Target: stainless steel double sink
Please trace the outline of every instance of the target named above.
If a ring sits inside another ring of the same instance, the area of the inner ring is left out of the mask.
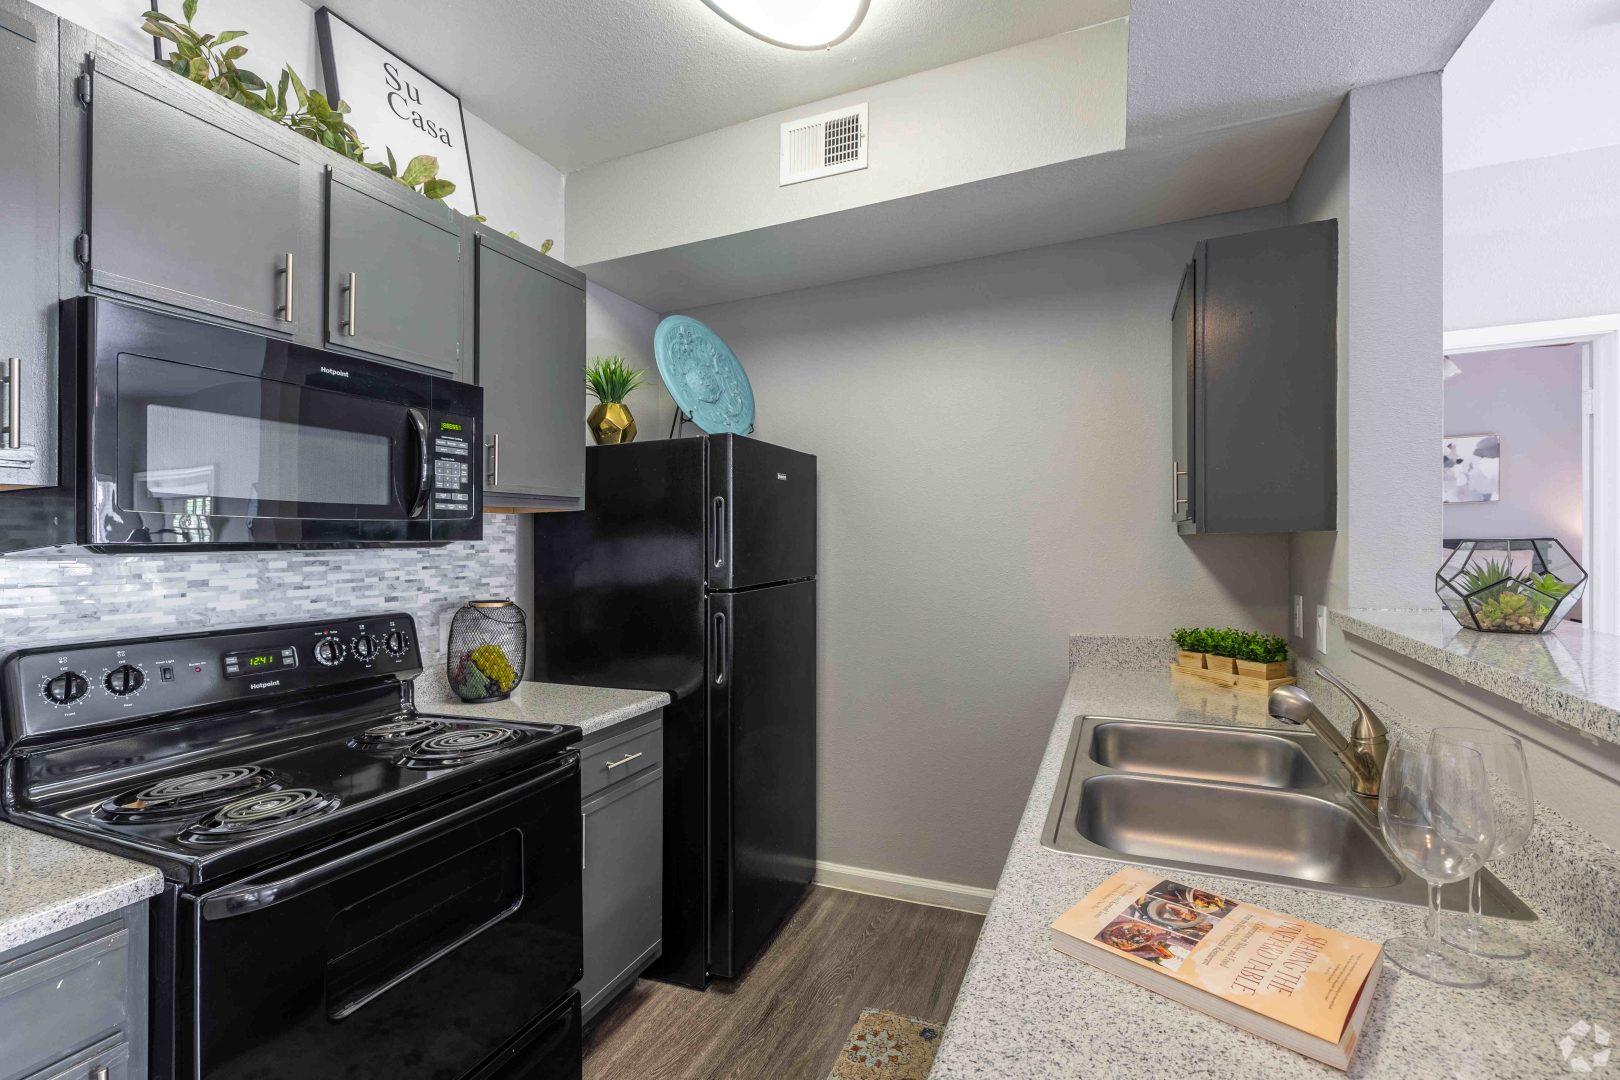
[[[1042,838],[1046,847],[1071,854],[1317,890],[1396,903],[1427,905],[1427,884],[1399,863],[1382,839],[1373,803],[1351,793],[1339,775],[1344,771],[1329,748],[1314,734],[1093,716],[1076,720]],[[1534,914],[1488,871],[1483,878],[1483,911],[1490,916],[1534,920]],[[1447,909],[1466,910],[1466,890],[1461,882],[1442,891]]]

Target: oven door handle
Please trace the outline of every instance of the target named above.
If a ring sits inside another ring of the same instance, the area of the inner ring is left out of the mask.
[[[517,800],[577,772],[579,757],[578,752],[569,752],[557,765],[517,786],[488,799],[423,824],[382,842],[311,869],[273,882],[249,884],[205,897],[201,905],[203,919],[215,921],[260,911],[303,894],[368,863],[440,834],[505,803]]]
[[[413,519],[419,517],[423,512],[431,491],[429,467],[429,440],[426,418],[420,409],[413,407],[406,410],[411,423],[411,428],[416,440],[420,466],[414,498],[408,517]]]

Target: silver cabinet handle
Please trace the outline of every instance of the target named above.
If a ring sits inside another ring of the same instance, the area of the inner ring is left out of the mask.
[[[1173,516],[1178,512],[1180,507],[1188,502],[1188,498],[1180,496],[1180,478],[1187,475],[1187,470],[1180,468],[1179,462],[1172,460],[1172,487],[1173,501],[1172,512]]]
[[[7,388],[7,412],[5,426],[0,432],[4,440],[4,445],[13,450],[21,448],[22,395],[21,390],[21,357],[9,357],[3,378]]]
[[[611,770],[626,764],[643,756],[643,752],[636,752],[625,757],[619,760],[606,763],[606,768]]]
[[[346,318],[342,327],[345,334],[352,337],[356,335],[357,274],[351,272],[346,275],[346,282],[344,290],[346,295]]]
[[[110,1074],[109,1068],[105,1065],[96,1065],[89,1073],[88,1080],[109,1080]]]
[[[491,489],[498,488],[499,464],[499,433],[493,433],[488,444],[490,463],[488,485]]]
[[[294,322],[294,255],[291,251],[284,256],[284,267],[280,273],[282,280],[283,290],[282,303],[280,307],[280,313],[286,322]]]

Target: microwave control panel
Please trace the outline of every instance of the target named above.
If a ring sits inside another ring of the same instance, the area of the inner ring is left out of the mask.
[[[470,517],[474,512],[473,453],[475,426],[470,418],[440,417],[431,435],[433,471],[432,514],[433,518]]]

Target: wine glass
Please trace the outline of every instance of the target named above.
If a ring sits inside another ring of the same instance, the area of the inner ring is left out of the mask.
[[[1441,939],[1440,886],[1472,875],[1488,857],[1494,841],[1493,810],[1484,760],[1476,750],[1459,744],[1447,743],[1419,748],[1396,746],[1389,751],[1383,775],[1378,814],[1383,834],[1398,858],[1428,883],[1429,905],[1426,936],[1402,935],[1387,940],[1383,952],[1396,966],[1432,982],[1455,987],[1486,986],[1490,977],[1481,963]]]
[[[1445,725],[1431,732],[1431,748],[1448,744],[1467,746],[1478,752],[1484,762],[1493,803],[1495,842],[1486,862],[1493,862],[1519,851],[1533,828],[1535,807],[1523,745],[1518,738],[1501,731]],[[1476,955],[1506,960],[1526,957],[1530,951],[1512,931],[1487,923],[1482,916],[1482,886],[1478,870],[1469,881],[1469,913],[1453,923],[1444,940]]]

